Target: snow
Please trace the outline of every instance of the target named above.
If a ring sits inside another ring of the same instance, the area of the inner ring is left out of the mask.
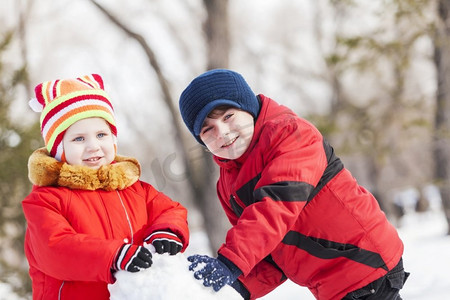
[[[402,226],[398,231],[405,245],[404,260],[405,270],[411,273],[411,274],[401,294],[404,299],[412,300],[439,299],[449,299],[450,285],[450,276],[448,271],[450,267],[450,236],[446,235],[447,230],[447,226],[444,214],[435,212],[429,212],[418,214],[410,214],[405,216],[402,221]]]
[[[0,300],[19,300],[23,299],[21,298],[13,292],[11,286],[5,283],[1,282],[0,283]]]
[[[188,270],[189,264],[185,255],[181,253],[173,256],[166,254],[158,255],[154,250],[153,246],[150,245],[146,247],[153,253],[153,265],[148,269],[142,270],[136,273],[132,273],[124,271],[120,271],[116,273],[116,282],[108,287],[111,295],[110,300],[143,300],[147,299],[158,300],[183,299],[184,300],[200,300],[221,299],[238,300],[242,299],[238,293],[230,286],[226,286],[216,293],[212,288],[204,288],[201,281],[195,279],[192,272]]]

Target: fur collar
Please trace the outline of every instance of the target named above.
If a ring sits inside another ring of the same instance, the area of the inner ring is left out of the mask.
[[[92,190],[101,189],[110,191],[117,189],[122,190],[132,185],[139,179],[141,170],[138,161],[133,158],[120,156],[116,156],[115,163],[109,165],[103,166],[98,169],[94,169],[84,166],[76,166],[61,162],[50,156],[48,152],[45,148],[40,148],[31,155],[28,162],[28,176],[30,180],[34,185],[43,186],[58,186],[67,187],[71,189],[77,189]]]

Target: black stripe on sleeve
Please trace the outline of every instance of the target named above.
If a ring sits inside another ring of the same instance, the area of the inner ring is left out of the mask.
[[[287,233],[282,242],[285,244],[295,246],[300,249],[304,250],[313,256],[324,259],[332,259],[340,257],[344,257],[349,259],[374,268],[382,268],[387,271],[388,269],[385,263],[379,254],[374,252],[359,248],[357,246],[349,244],[344,244],[322,239],[310,237],[294,231],[291,231]]]
[[[275,201],[286,201],[290,202],[301,201],[307,201],[310,194],[314,187],[310,184],[304,182],[290,181],[281,181],[276,183],[264,186],[254,191],[254,196],[257,201],[261,201],[264,197],[268,197]]]
[[[308,201],[312,200],[324,186],[342,170],[344,166],[341,160],[335,155],[333,147],[324,139],[323,141],[323,145],[327,158],[327,166],[319,182],[315,188],[309,196]]]

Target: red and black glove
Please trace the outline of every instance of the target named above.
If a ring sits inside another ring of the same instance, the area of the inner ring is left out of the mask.
[[[152,256],[149,250],[142,246],[131,244],[124,244],[120,249],[115,260],[113,268],[116,270],[125,270],[131,272],[137,272],[141,270],[139,269],[144,269],[149,268],[152,264]]]
[[[183,246],[182,242],[178,236],[170,231],[155,231],[147,237],[144,241],[153,245],[155,249],[158,254],[169,253],[170,255],[174,255],[181,251]]]

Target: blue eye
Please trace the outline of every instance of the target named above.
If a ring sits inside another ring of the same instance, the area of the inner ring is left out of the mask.
[[[98,134],[97,135],[98,138],[102,138],[108,135],[105,133],[100,133]]]
[[[84,140],[84,138],[82,137],[77,137],[73,139],[73,141],[78,142],[80,142]]]
[[[233,116],[233,113],[229,113],[231,114],[228,114],[224,116],[224,120],[227,120]]]

